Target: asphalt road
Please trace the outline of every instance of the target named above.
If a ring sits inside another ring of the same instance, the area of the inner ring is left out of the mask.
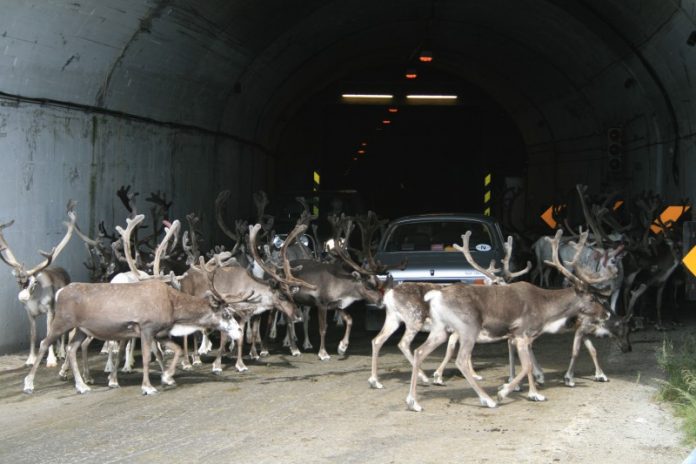
[[[595,340],[609,383],[597,383],[592,380],[593,368],[585,352],[576,368],[577,386],[571,389],[562,385],[571,345],[571,335],[543,336],[535,345],[535,351],[547,374],[547,382],[540,390],[549,400],[540,404],[527,401],[524,393],[514,393],[494,410],[481,407],[475,394],[453,365],[445,372],[446,387],[419,386],[421,413],[407,411],[405,402],[411,370],[396,346],[396,333],[384,348],[379,362],[384,391],[368,388],[372,335],[357,326],[347,356],[332,355],[331,361],[320,362],[315,351],[295,358],[279,345],[273,346],[269,357],[247,362],[250,372],[236,373],[233,359],[226,359],[222,376],[212,375],[209,363],[188,372],[177,370],[177,386],[150,397],[140,395],[141,371],[120,375],[121,388],[109,389],[103,369],[104,356],[94,352],[91,357],[96,382],[91,392],[78,396],[71,381],[60,381],[55,368],[40,367],[35,380],[35,394],[22,393],[25,352],[0,357],[0,462],[17,463],[206,462],[221,459],[237,463],[422,463],[426,462],[609,463],[680,463],[689,453],[669,406],[655,401],[656,381],[661,375],[655,358],[664,336],[679,336],[693,330],[694,325],[667,333],[648,330],[634,334],[634,352],[622,355],[609,340]],[[474,354],[475,368],[485,379],[480,383],[492,396],[507,377],[506,344],[477,345]],[[425,362],[428,373],[435,368],[443,351],[437,351]],[[332,327],[329,348],[335,354],[340,331]],[[152,363],[152,383],[159,387],[159,367]],[[425,340],[419,335],[414,346]],[[315,333],[311,340],[318,345]]]

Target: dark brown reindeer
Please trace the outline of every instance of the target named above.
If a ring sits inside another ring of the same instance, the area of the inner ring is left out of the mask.
[[[294,274],[300,279],[313,285],[315,289],[302,288],[292,297],[297,304],[317,307],[320,336],[320,346],[318,355],[321,360],[330,360],[325,343],[327,310],[338,310],[345,323],[344,335],[338,346],[338,353],[342,355],[347,351],[352,324],[352,319],[345,309],[355,301],[364,301],[374,304],[381,304],[383,293],[392,283],[381,281],[377,276],[384,273],[386,268],[376,263],[369,249],[362,250],[366,257],[367,268],[356,263],[345,248],[352,229],[352,219],[343,216],[339,218],[335,216],[329,219],[334,223],[334,251],[340,259],[334,262],[321,262],[310,259],[299,259],[290,262]],[[363,244],[370,243],[370,239],[363,236]],[[374,230],[364,231],[371,236]]]
[[[410,389],[406,401],[410,410],[422,411],[417,401],[416,392],[419,370],[424,359],[448,338],[447,331],[448,327],[459,335],[460,348],[456,360],[457,366],[479,397],[481,404],[495,408],[497,404],[478,384],[472,367],[471,354],[475,343],[512,339],[520,358],[522,368],[512,381],[503,385],[498,394],[499,401],[507,397],[524,378],[528,376],[529,386],[528,399],[535,401],[545,401],[545,397],[538,392],[532,374],[530,348],[534,340],[543,333],[554,333],[574,323],[581,315],[593,322],[600,322],[609,318],[609,311],[590,290],[590,285],[598,282],[595,276],[587,275],[578,267],[574,268],[577,276],[569,271],[559,262],[558,251],[559,231],[553,240],[553,264],[573,283],[573,287],[553,290],[540,288],[526,282],[518,282],[507,285],[482,286],[455,284],[425,293],[425,300],[429,303],[432,322],[431,330],[426,342],[415,350]]]
[[[70,277],[65,269],[55,266],[49,267],[69,241],[74,230],[76,218],[74,211],[75,203],[71,200],[68,204],[68,214],[70,222],[66,223],[67,231],[63,238],[49,254],[40,250],[40,254],[44,256],[44,260],[35,266],[27,269],[24,263],[19,262],[11,250],[3,235],[3,230],[14,224],[14,220],[4,224],[0,225],[0,259],[12,268],[12,273],[16,280],[20,291],[17,298],[24,306],[30,321],[30,353],[24,365],[31,366],[37,363],[36,352],[36,318],[45,313],[47,317],[47,327],[50,326],[54,313],[55,295],[58,290],[70,283]],[[57,366],[56,352],[51,344],[47,361],[47,366],[52,367]],[[65,356],[59,351],[58,355]],[[64,350],[62,345],[59,350]]]
[[[164,386],[176,385],[173,377],[181,348],[167,337],[186,335],[205,328],[224,331],[233,341],[241,338],[241,330],[234,317],[234,305],[248,296],[248,292],[242,297],[218,294],[211,280],[210,287],[211,294],[204,297],[194,297],[176,290],[162,281],[153,279],[129,284],[91,283],[73,283],[61,289],[56,299],[55,315],[46,338],[41,343],[38,356],[39,361],[51,343],[64,333],[74,328],[78,329],[68,348],[68,355],[75,379],[75,387],[80,394],[91,390],[83,380],[77,365],[76,349],[88,336],[105,340],[110,339],[123,340],[134,337],[140,337],[143,357],[143,371],[142,394],[149,395],[158,392],[149,381],[149,366],[151,343],[159,340],[174,351],[174,357],[160,378]],[[34,389],[34,378],[39,363],[35,363],[24,381],[24,391],[31,394]]]

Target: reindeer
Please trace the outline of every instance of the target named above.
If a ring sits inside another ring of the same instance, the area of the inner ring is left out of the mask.
[[[447,327],[451,328],[459,337],[460,347],[456,361],[457,366],[479,397],[481,404],[492,408],[498,405],[477,383],[471,361],[471,353],[476,342],[491,342],[511,338],[519,354],[522,367],[521,372],[511,381],[503,385],[498,394],[498,399],[502,400],[510,394],[524,377],[528,377],[529,385],[528,399],[535,401],[545,401],[545,397],[538,392],[532,376],[532,365],[529,350],[534,340],[543,333],[554,333],[565,327],[574,325],[579,315],[597,323],[609,318],[610,310],[590,291],[590,285],[606,280],[606,276],[598,277],[585,273],[581,267],[575,267],[575,274],[563,266],[558,255],[558,244],[562,232],[558,231],[553,241],[553,265],[573,283],[573,287],[560,289],[544,289],[525,282],[518,282],[507,285],[478,286],[474,285],[456,284],[427,292],[424,298],[429,304],[432,324],[428,340],[415,351],[409,394],[406,400],[409,409],[420,412],[423,408],[417,403],[416,390],[419,370],[424,359],[447,339]]]
[[[619,317],[612,311],[610,318],[599,326],[593,321],[582,316],[578,317],[574,326],[570,326],[558,332],[569,331],[574,331],[574,340],[570,363],[563,380],[567,386],[575,387],[574,366],[579,354],[580,347],[583,342],[592,359],[595,369],[594,381],[607,383],[608,379],[600,367],[597,356],[597,352],[591,340],[586,337],[592,334],[599,336],[610,335],[615,338],[622,352],[626,352],[631,350],[628,327],[628,318]],[[468,239],[464,235],[464,245],[461,249],[469,263],[477,270],[485,275],[495,284],[508,285],[514,278],[524,274],[532,267],[530,262],[525,270],[513,275],[509,271],[509,260],[512,237],[508,237],[506,245],[506,256],[503,260],[504,268],[504,276],[500,276],[500,272],[492,263],[488,269],[484,269],[475,262],[468,251]],[[588,231],[582,232],[578,242],[567,242],[567,248],[575,253],[563,262],[566,269],[572,269],[577,266],[582,266],[579,262],[585,247],[588,236]],[[544,384],[544,374],[530,346],[529,351],[533,376],[538,384]],[[508,338],[510,383],[515,376],[515,353],[513,345]],[[453,354],[452,336],[447,348],[447,354],[434,376],[441,380],[444,367]],[[615,263],[601,269],[598,282],[603,284],[601,273],[612,273],[606,277],[611,282],[616,280],[612,275],[620,273]],[[591,290],[599,297],[609,298],[608,287],[596,288],[595,283]]]
[[[318,355],[321,360],[327,360],[331,358],[326,349],[325,342],[327,310],[334,309],[339,312],[345,323],[345,333],[338,346],[338,353],[343,356],[347,351],[352,324],[352,319],[345,309],[354,302],[361,301],[381,305],[383,292],[392,285],[390,280],[383,282],[378,278],[378,274],[384,274],[387,268],[376,263],[369,249],[364,246],[370,243],[371,236],[376,228],[375,222],[363,236],[363,245],[366,258],[367,268],[358,265],[342,246],[346,245],[352,229],[352,219],[343,216],[339,218],[335,216],[329,219],[334,223],[334,251],[341,260],[334,262],[320,262],[308,259],[291,260],[290,265],[297,271],[292,271],[298,278],[313,285],[316,289],[302,288],[292,297],[296,303],[302,305],[309,305],[317,308],[320,334],[320,346]]]
[[[186,335],[202,328],[222,330],[233,340],[241,339],[241,330],[234,317],[236,305],[250,296],[248,291],[242,296],[221,295],[215,288],[211,274],[209,278],[211,294],[204,297],[194,297],[176,290],[162,281],[154,279],[127,284],[95,283],[72,283],[60,290],[56,298],[55,315],[46,338],[40,344],[38,359],[42,358],[48,347],[62,334],[74,328],[78,329],[68,348],[68,355],[75,379],[75,387],[80,394],[91,390],[84,381],[77,366],[76,349],[88,336],[105,340],[112,339],[123,340],[138,336],[141,340],[143,363],[143,380],[141,390],[144,395],[154,395],[158,390],[150,384],[149,375],[150,348],[153,341],[160,341],[174,351],[174,357],[160,378],[164,386],[172,386],[176,384],[173,378],[181,348],[175,342],[165,337]],[[24,380],[24,391],[31,394],[34,389],[34,378],[39,363],[36,363]],[[117,387],[118,383],[110,379],[109,387]]]
[[[48,253],[40,251],[45,259],[34,267],[27,269],[24,263],[20,263],[15,257],[5,239],[2,231],[14,224],[14,220],[4,224],[0,225],[0,259],[12,268],[12,273],[15,278],[19,288],[18,299],[24,306],[30,321],[30,353],[24,365],[31,366],[37,363],[36,350],[36,318],[45,313],[47,317],[47,327],[50,326],[54,313],[55,296],[58,291],[70,282],[70,278],[66,270],[60,267],[49,267],[68,243],[75,228],[76,216],[74,209],[76,203],[71,200],[67,208],[70,222],[66,224],[67,230],[61,241]],[[51,344],[47,360],[47,366],[52,367],[57,366],[56,352]],[[61,344],[58,355],[64,357],[64,348]]]
[[[249,271],[235,262],[227,266],[219,267],[216,273],[216,286],[227,292],[238,292],[244,290],[250,290],[254,292],[254,296],[248,300],[247,306],[249,310],[240,314],[242,325],[255,316],[272,309],[277,308],[293,322],[301,317],[297,306],[292,300],[292,296],[298,287],[315,290],[313,285],[293,276],[292,271],[287,263],[286,254],[287,247],[306,230],[306,225],[298,225],[289,235],[281,249],[284,265],[284,271],[283,276],[274,270],[259,256],[256,243],[261,224],[250,226],[249,237],[249,249],[255,262],[259,264],[270,279],[264,280],[256,277]],[[218,373],[222,371],[221,362],[227,340],[225,333],[221,333],[220,349],[213,365],[213,372]],[[237,350],[237,360],[235,366],[240,373],[248,370],[242,359],[242,344],[240,340]],[[250,357],[258,358],[253,338]],[[258,325],[252,329],[252,334],[259,334]]]

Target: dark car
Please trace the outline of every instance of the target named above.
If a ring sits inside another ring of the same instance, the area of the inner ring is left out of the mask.
[[[500,226],[492,217],[476,214],[449,214],[426,214],[403,217],[393,221],[389,224],[380,242],[374,258],[385,265],[396,265],[406,261],[405,269],[393,269],[389,271],[395,284],[408,281],[445,283],[464,282],[483,284],[487,282],[487,278],[469,264],[463,254],[452,245],[462,245],[462,237],[467,231],[471,231],[470,250],[473,259],[482,267],[487,268],[493,259],[499,264],[504,256],[503,238]],[[366,305],[366,329],[371,330],[381,330],[384,318],[384,309],[371,305]]]

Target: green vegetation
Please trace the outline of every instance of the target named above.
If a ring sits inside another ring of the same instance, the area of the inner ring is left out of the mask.
[[[659,399],[673,403],[677,416],[684,419],[684,427],[687,441],[691,445],[696,445],[696,339],[692,336],[686,338],[676,346],[672,340],[663,342],[662,350],[658,354],[658,363],[664,370],[666,374],[666,380],[662,384],[659,394]]]

